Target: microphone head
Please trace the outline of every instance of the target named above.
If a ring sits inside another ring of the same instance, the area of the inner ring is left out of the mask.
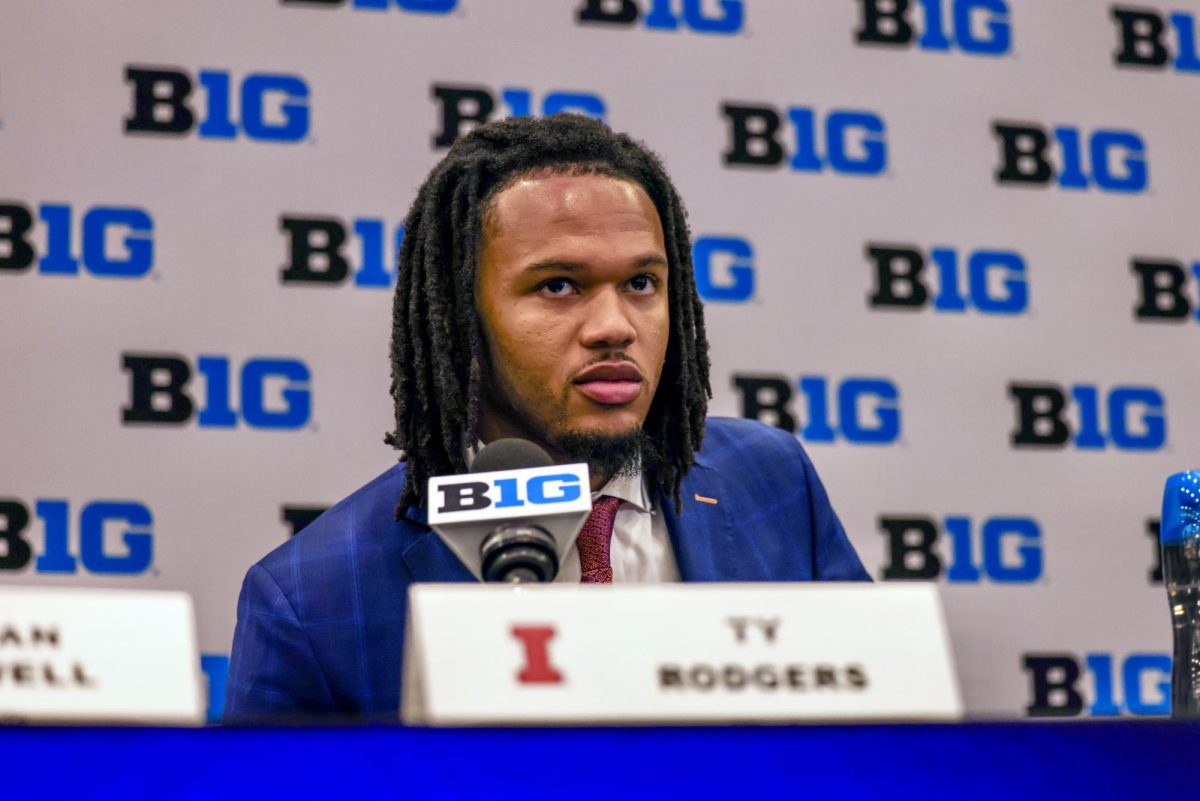
[[[497,440],[485,446],[475,457],[470,468],[470,473],[480,473],[552,466],[553,462],[545,450],[528,440],[517,438],[506,438]]]

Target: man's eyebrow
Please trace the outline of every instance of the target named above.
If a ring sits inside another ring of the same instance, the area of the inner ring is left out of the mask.
[[[548,259],[534,262],[524,267],[523,272],[531,273],[554,272],[560,272],[577,273],[587,270],[588,266],[582,263],[555,259]],[[651,267],[669,267],[669,262],[665,257],[657,254],[646,254],[635,259],[631,266],[635,269],[641,269]]]

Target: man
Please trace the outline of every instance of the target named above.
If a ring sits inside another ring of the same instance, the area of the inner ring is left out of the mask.
[[[541,119],[513,119],[481,126],[456,143],[423,184],[407,218],[395,297],[391,356],[397,427],[386,440],[404,453],[402,462],[342,502],[249,570],[240,599],[225,714],[231,722],[280,715],[332,714],[396,717],[408,586],[417,581],[472,581],[473,576],[425,524],[425,491],[430,476],[464,472],[479,445],[506,436],[533,440],[560,463],[587,461],[593,478],[594,510],[558,576],[558,581],[763,581],[869,579],[832,510],[810,461],[794,437],[756,422],[704,418],[711,389],[702,308],[693,282],[689,235],[682,205],[658,158],[639,144],[586,117],[564,115]]]

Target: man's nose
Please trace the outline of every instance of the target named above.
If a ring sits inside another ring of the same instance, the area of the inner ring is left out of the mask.
[[[581,327],[581,339],[583,346],[591,348],[620,348],[629,346],[636,338],[636,330],[630,317],[632,310],[629,302],[617,287],[608,286],[594,294],[584,309],[586,317]]]

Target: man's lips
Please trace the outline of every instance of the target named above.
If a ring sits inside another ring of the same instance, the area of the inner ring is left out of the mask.
[[[631,402],[640,395],[643,380],[636,366],[628,362],[604,362],[590,366],[574,378],[574,384],[584,396],[601,405],[621,405]]]

